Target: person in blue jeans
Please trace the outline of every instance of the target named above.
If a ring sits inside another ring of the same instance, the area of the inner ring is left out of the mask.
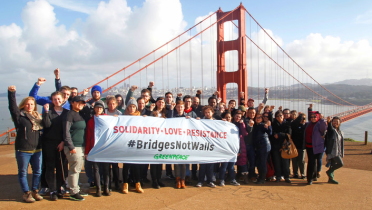
[[[207,186],[214,188],[217,186],[212,182],[213,170],[214,163],[202,163],[200,164],[199,165],[199,179],[197,184],[196,187],[202,187],[204,180],[205,176],[207,176]],[[203,106],[204,119],[214,120],[213,116],[214,112],[214,108],[211,106],[205,106],[204,108]]]
[[[40,132],[43,128],[42,123],[42,116],[37,111],[36,102],[33,97],[25,97],[17,108],[16,99],[16,86],[8,86],[8,94],[9,110],[17,132],[17,135],[15,141],[15,152],[18,168],[18,179],[23,193],[23,200],[28,203],[43,200],[43,197],[39,195],[38,190],[41,174],[42,157]],[[29,189],[27,178],[27,171],[29,164],[31,164],[32,172],[32,193]]]
[[[247,112],[246,115],[247,115],[245,119],[244,117],[245,128],[247,129],[248,135],[244,137],[244,140],[246,145],[246,149],[248,169],[248,175],[249,179],[253,182],[257,182],[257,176],[255,172],[255,156],[256,158],[255,148],[253,142],[253,133],[248,131],[249,128],[250,130],[249,123],[251,119],[252,121],[255,117],[256,113],[256,109],[252,107],[250,107]]]

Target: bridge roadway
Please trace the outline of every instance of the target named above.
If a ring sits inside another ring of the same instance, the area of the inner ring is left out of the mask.
[[[115,192],[109,197],[98,198],[90,195],[83,202],[72,201],[68,199],[61,199],[56,202],[49,201],[47,196],[43,201],[28,204],[22,202],[22,193],[17,178],[17,167],[14,155],[14,147],[10,145],[0,146],[0,209],[106,209],[372,209],[372,160],[370,152],[371,144],[364,146],[360,143],[347,143],[346,148],[345,167],[335,173],[335,178],[340,182],[339,186],[326,183],[327,179],[324,172],[327,168],[323,167],[321,178],[311,186],[306,185],[306,181],[292,179],[292,184],[280,183],[268,183],[259,186],[255,184],[242,185],[238,187],[227,185],[223,187],[218,186],[214,189],[207,187],[198,188],[191,186],[186,189],[174,189],[171,181],[166,181],[167,187],[158,190],[144,187],[145,194],[134,193],[132,188],[130,193],[126,195]],[[82,173],[80,182],[86,182],[86,176]],[[84,190],[94,193],[95,189],[84,188]]]

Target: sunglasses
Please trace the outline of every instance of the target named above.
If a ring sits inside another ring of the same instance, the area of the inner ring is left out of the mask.
[[[301,118],[304,120],[306,120],[306,118]]]

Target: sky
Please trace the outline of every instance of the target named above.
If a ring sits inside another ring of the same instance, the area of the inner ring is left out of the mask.
[[[16,85],[18,93],[27,93],[39,77],[45,77],[47,81],[40,91],[50,93],[53,89],[53,70],[58,67],[61,71],[62,84],[76,87],[80,89],[86,88],[117,71],[162,45],[220,8],[224,11],[233,10],[242,2],[245,7],[259,23],[300,66],[321,83],[330,83],[350,79],[371,78],[372,72],[372,1],[363,0],[353,1],[342,0],[338,1],[325,0],[303,1],[288,0],[266,1],[204,0],[200,1],[188,0],[107,0],[103,1],[93,0],[19,0],[17,1],[3,1],[0,10],[0,88],[4,93],[9,85]],[[212,85],[215,80],[215,44],[216,27],[212,28],[163,59],[148,68],[148,73],[143,72],[131,78],[130,84],[145,86],[146,81],[154,80],[159,88],[166,86],[191,86]],[[188,34],[173,42],[153,56],[140,62],[101,85],[106,87],[115,83],[161,55],[200,32],[201,28],[197,27]],[[246,32],[248,36],[259,38],[262,44],[261,32],[251,20],[246,18]],[[232,38],[236,36],[236,29],[230,24],[225,26],[225,35]],[[235,68],[236,55],[232,52],[227,58],[227,68]],[[203,29],[215,21],[209,20],[202,24]],[[263,63],[256,67],[263,68]],[[203,82],[200,78],[203,71]]]

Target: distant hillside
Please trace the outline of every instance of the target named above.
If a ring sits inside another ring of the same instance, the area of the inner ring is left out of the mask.
[[[8,97],[8,93],[7,92],[5,93],[0,93],[0,97]],[[20,94],[16,94],[16,96],[20,96]]]
[[[344,80],[339,82],[333,83],[331,84],[338,84],[355,85],[361,85],[372,86],[372,79],[366,78],[364,79],[352,79]]]

